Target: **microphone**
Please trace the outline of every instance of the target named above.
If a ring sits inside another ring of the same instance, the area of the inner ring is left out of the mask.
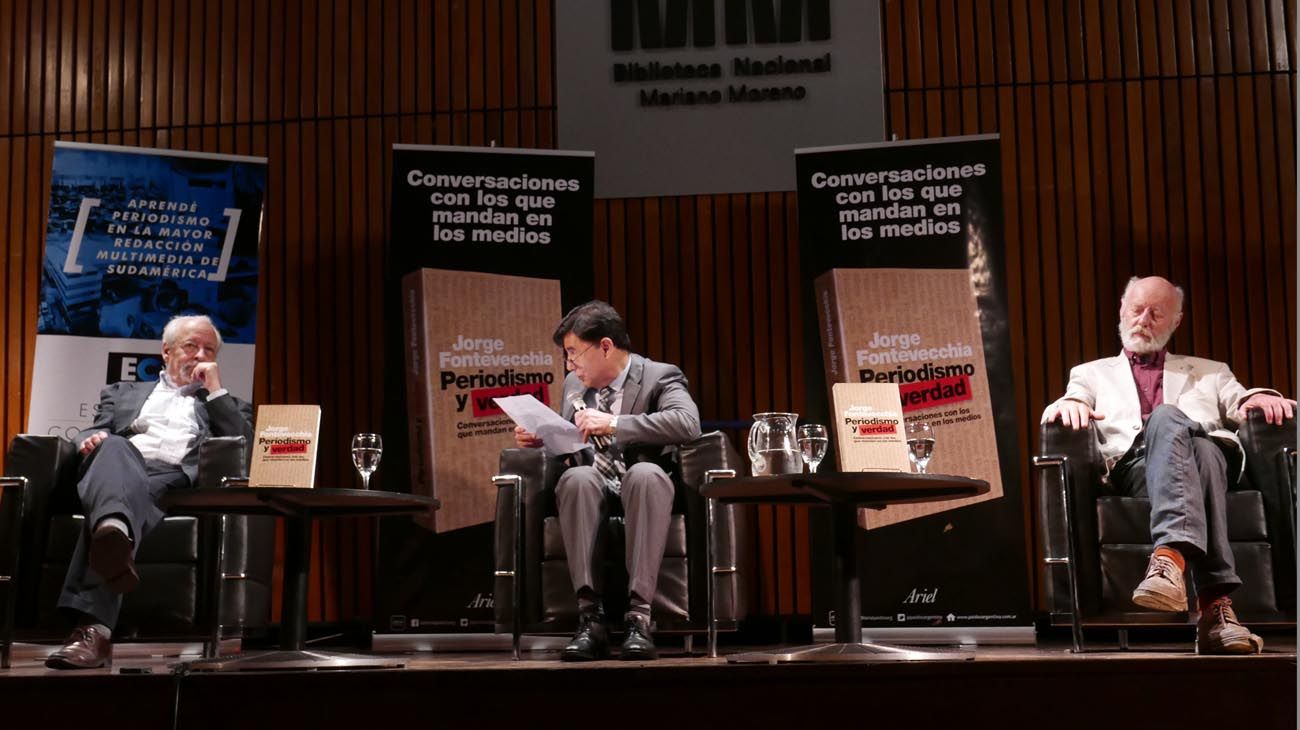
[[[610,444],[608,436],[600,435],[591,435],[590,440],[597,449],[604,450],[608,449]],[[575,412],[586,410],[587,407],[583,399],[580,395],[573,398],[572,403]]]

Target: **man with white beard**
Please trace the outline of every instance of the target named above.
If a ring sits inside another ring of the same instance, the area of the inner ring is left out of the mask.
[[[1139,606],[1162,611],[1185,611],[1188,605],[1183,573],[1190,566],[1197,591],[1197,652],[1204,654],[1244,654],[1262,652],[1262,640],[1239,623],[1227,595],[1241,585],[1228,542],[1225,505],[1227,487],[1238,480],[1244,467],[1244,455],[1233,430],[1250,409],[1262,409],[1269,424],[1278,424],[1293,416],[1296,402],[1271,389],[1242,387],[1225,363],[1168,353],[1164,347],[1182,320],[1183,291],[1162,277],[1131,278],[1121,299],[1119,331],[1123,353],[1073,367],[1065,395],[1044,410],[1042,423],[1058,420],[1072,429],[1085,429],[1095,421],[1099,448],[1106,461],[1108,483],[1119,495],[1148,497],[1151,502],[1151,532],[1155,547],[1144,579],[1135,589],[1132,600]]]

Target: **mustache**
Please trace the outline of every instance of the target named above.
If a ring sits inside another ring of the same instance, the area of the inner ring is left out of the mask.
[[[1126,330],[1126,334],[1133,335],[1142,335],[1150,339],[1154,339],[1155,333],[1151,328],[1140,325],[1133,325]]]

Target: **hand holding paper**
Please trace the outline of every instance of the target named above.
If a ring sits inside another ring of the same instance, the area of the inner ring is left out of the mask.
[[[591,446],[583,440],[581,431],[572,423],[565,420],[540,401],[530,395],[519,395],[492,399],[517,425],[540,440],[542,446],[549,455],[558,456],[574,453]]]

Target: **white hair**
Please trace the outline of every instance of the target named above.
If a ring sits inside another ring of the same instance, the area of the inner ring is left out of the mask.
[[[1179,314],[1183,312],[1184,292],[1182,288],[1169,282],[1174,287],[1176,308],[1175,314]],[[1128,281],[1121,298],[1121,306],[1127,301],[1131,290],[1135,284],[1141,281],[1142,277],[1133,276]]]
[[[207,315],[179,315],[172,318],[164,327],[162,339],[165,346],[170,347],[175,344],[176,339],[181,329],[190,325],[203,324],[209,327],[215,335],[218,350],[222,347],[223,341],[219,330]]]

